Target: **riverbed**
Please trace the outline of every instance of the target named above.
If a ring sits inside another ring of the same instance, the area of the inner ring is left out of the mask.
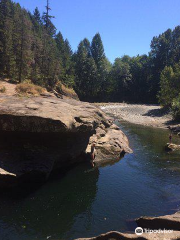
[[[173,213],[180,209],[180,152],[166,153],[163,148],[168,140],[168,130],[141,126],[122,121],[116,122],[127,136],[134,153],[126,155],[120,161],[111,163],[101,167],[92,169],[87,165],[81,165],[73,169],[61,178],[52,180],[41,187],[29,193],[21,195],[6,195],[1,193],[0,200],[0,239],[5,240],[28,240],[63,239],[68,240],[83,237],[89,237],[98,235],[113,230],[124,232],[133,231],[135,227],[134,219],[143,215],[152,216],[158,216]],[[174,137],[174,142],[180,142],[180,138]]]
[[[102,104],[95,104],[99,107],[105,112],[108,114],[112,115],[115,119],[121,119],[127,121],[131,123],[154,127],[162,128],[166,128],[166,130],[169,125],[173,125],[177,123],[173,121],[173,118],[171,112],[164,109],[160,106],[159,105],[141,104],[137,104],[117,103],[106,103]]]

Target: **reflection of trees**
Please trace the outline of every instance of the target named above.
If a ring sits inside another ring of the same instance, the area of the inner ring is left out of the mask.
[[[172,174],[171,169],[175,167],[180,167],[180,163],[176,160],[180,157],[179,152],[167,153],[165,150],[165,146],[168,140],[169,134],[167,130],[142,126],[140,125],[131,124],[123,122],[124,123],[120,123],[121,128],[127,135],[130,141],[130,147],[133,149],[134,153],[133,157],[133,161],[129,162],[133,168],[138,168],[140,172],[145,172],[151,176],[155,179],[156,177],[160,181],[169,181],[168,175],[170,178]],[[177,142],[179,139],[174,136],[174,142]]]
[[[14,235],[18,236],[17,229],[21,229],[22,234],[26,236],[26,239],[32,239],[32,235],[45,238],[50,235],[60,237],[64,235],[72,226],[76,218],[79,214],[89,210],[96,195],[97,188],[96,184],[98,180],[99,173],[98,169],[87,170],[87,166],[80,166],[70,171],[63,179],[58,181],[56,180],[49,182],[36,192],[32,194],[24,199],[13,200],[0,198],[0,204],[1,218],[0,220],[10,228],[15,225],[16,226]],[[12,237],[9,230],[8,236]],[[21,228],[25,225],[24,229]]]

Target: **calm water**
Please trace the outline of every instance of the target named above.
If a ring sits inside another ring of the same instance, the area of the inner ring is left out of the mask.
[[[97,235],[111,230],[124,231],[132,230],[132,226],[129,221],[142,215],[160,215],[172,213],[179,209],[180,201],[180,153],[176,152],[168,154],[164,150],[164,146],[168,139],[168,131],[138,126],[126,123],[121,123],[121,128],[127,135],[130,141],[130,145],[134,152],[132,155],[126,155],[123,159],[116,163],[91,170],[88,166],[84,165],[79,166],[67,173],[62,179],[51,181],[32,193],[23,197],[15,198],[8,196],[0,196],[0,239],[5,240],[17,240],[72,239],[80,237],[88,237]],[[180,142],[178,138],[174,140]]]

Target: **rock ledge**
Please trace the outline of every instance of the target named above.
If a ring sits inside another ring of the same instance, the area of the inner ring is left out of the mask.
[[[93,141],[96,145],[96,162],[113,160],[117,160],[126,153],[132,152],[129,146],[128,139],[120,129],[99,109],[91,104],[78,101],[71,99],[58,99],[51,96],[43,97],[21,98],[14,96],[0,96],[0,143],[1,147],[0,154],[0,186],[15,185],[20,181],[27,182],[31,181],[40,182],[46,180],[52,171],[60,169],[63,170],[73,165],[83,161],[89,161],[90,149]]]

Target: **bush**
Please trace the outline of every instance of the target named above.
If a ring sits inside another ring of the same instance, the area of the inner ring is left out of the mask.
[[[174,119],[179,120],[180,120],[180,94],[178,97],[173,99],[172,106],[172,110]]]
[[[0,93],[5,93],[6,91],[6,87],[4,86],[0,86]]]
[[[33,84],[29,81],[27,81],[22,83],[21,83],[16,86],[16,92],[21,95],[32,95],[37,96],[44,93],[46,90],[43,88],[39,86]]]

